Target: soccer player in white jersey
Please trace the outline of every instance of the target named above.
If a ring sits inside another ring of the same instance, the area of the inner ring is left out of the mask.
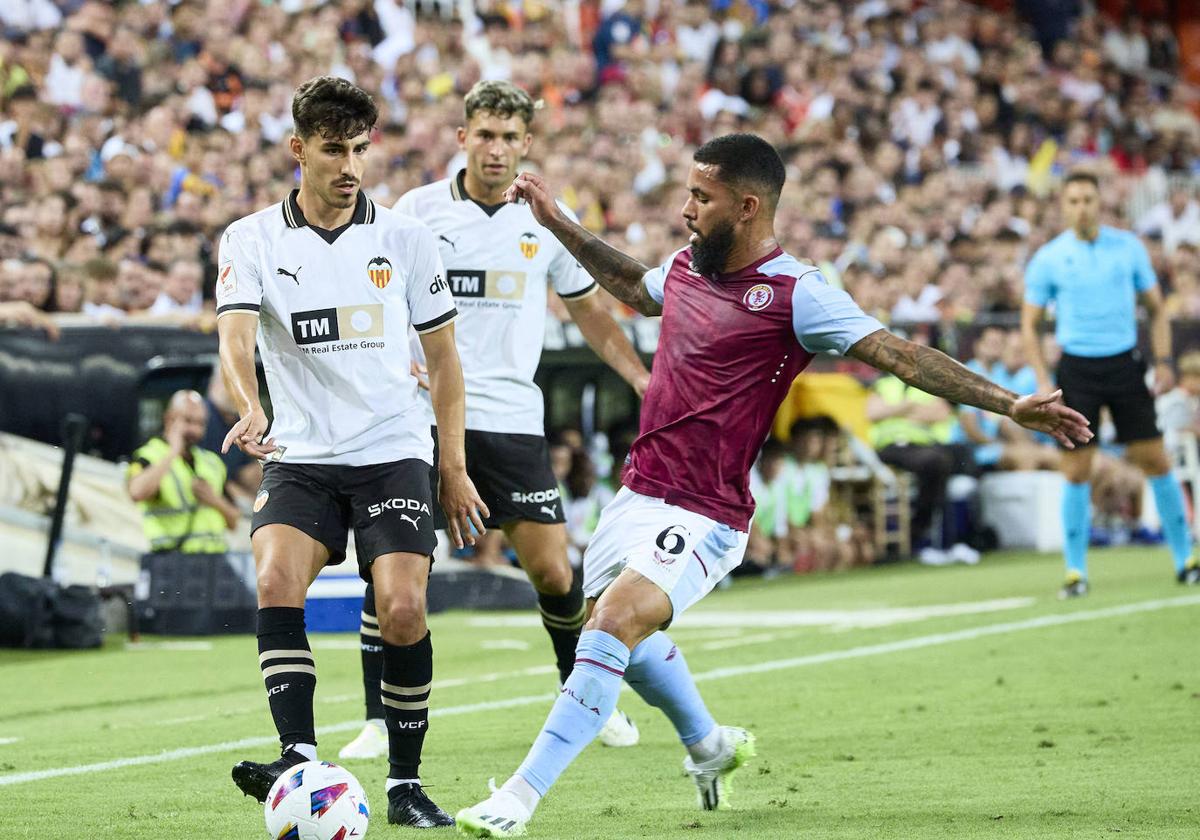
[[[563,503],[550,464],[543,424],[544,398],[533,380],[543,347],[548,287],[560,296],[588,344],[641,395],[650,375],[597,293],[598,285],[554,236],[537,222],[528,206],[505,203],[504,196],[533,140],[530,128],[536,107],[529,94],[507,81],[482,81],[465,98],[465,125],[458,129],[458,140],[466,155],[466,166],[452,177],[409,191],[394,208],[424,221],[435,233],[459,316],[456,340],[466,383],[466,466],[490,512],[486,526],[502,528],[538,595],[541,618],[553,645],[561,681],[570,675],[584,618],[584,595],[569,563]],[[343,758],[373,758],[381,747],[377,626],[370,587],[365,595],[361,641],[367,721],[362,732],[338,754]],[[639,732],[626,715],[614,709],[599,738],[610,747],[635,745]]]
[[[459,829],[478,837],[522,836],[539,800],[596,733],[615,704],[622,677],[649,703],[667,713],[688,753],[684,763],[705,809],[728,807],[728,778],[753,752],[753,737],[743,729],[718,726],[702,702],[684,660],[662,630],[742,561],[753,504],[749,489],[749,469],[795,376],[820,352],[840,353],[867,362],[933,394],[1012,417],[1017,423],[1052,433],[1066,445],[1091,439],[1084,417],[1057,402],[1059,393],[1020,397],[976,375],[938,351],[893,337],[843,293],[827,285],[818,269],[782,252],[773,230],[774,213],[785,179],[784,165],[771,145],[755,135],[735,134],[713,139],[695,151],[682,216],[691,233],[690,244],[654,270],[606,245],[561,213],[540,176],[520,174],[508,194],[511,200],[526,199],[536,217],[612,293],[646,315],[663,315],[660,341],[621,491],[605,509],[584,558],[584,590],[593,608],[577,649],[575,667],[523,764],[490,798],[457,814]]]
[[[303,619],[306,590],[323,566],[344,559],[349,527],[355,528],[359,572],[376,590],[383,661],[381,689],[389,738],[388,822],[417,827],[446,826],[454,821],[423,792],[417,771],[427,726],[433,653],[425,618],[425,592],[435,540],[430,479],[433,448],[427,414],[409,370],[408,330],[415,327],[428,362],[430,389],[440,432],[440,497],[458,545],[487,512],[466,472],[463,444],[464,391],[454,338],[455,309],[432,232],[417,220],[377,206],[359,190],[378,109],[369,95],[345,80],[320,76],[298,87],[292,102],[295,131],[288,144],[300,170],[300,185],[284,201],[230,224],[220,241],[217,298],[222,373],[241,415],[224,442],[267,461],[252,520],[252,542],[257,569],[259,661],[283,755],[272,763],[242,762],[233,768],[233,780],[243,792],[263,802],[273,782],[290,766],[317,757],[313,710],[316,673]],[[260,400],[255,365],[255,343],[262,357],[274,415],[270,428]]]

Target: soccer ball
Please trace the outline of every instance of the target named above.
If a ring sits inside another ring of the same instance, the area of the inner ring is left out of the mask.
[[[264,806],[266,826],[269,836],[275,840],[347,840],[363,837],[368,829],[369,807],[363,790],[357,779],[346,769],[328,762],[308,761],[294,766],[279,777],[269,792]]]

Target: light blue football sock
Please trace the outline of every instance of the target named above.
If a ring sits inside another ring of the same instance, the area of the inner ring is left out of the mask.
[[[620,640],[598,629],[582,632],[576,651],[575,667],[563,686],[542,729],[524,761],[516,772],[543,796],[580,752],[596,737],[615,709],[622,680],[629,662],[630,651]]]
[[[1065,482],[1061,507],[1064,536],[1064,553],[1068,575],[1076,574],[1083,579],[1087,579],[1086,554],[1090,539],[1091,521],[1090,484]]]
[[[646,703],[663,711],[673,724],[683,744],[689,746],[700,741],[714,729],[716,724],[701,698],[684,657],[667,635],[660,631],[654,633],[634,648],[629,661],[625,679]]]
[[[1166,540],[1172,553],[1177,573],[1184,569],[1191,556],[1193,544],[1186,517],[1183,495],[1178,482],[1171,472],[1149,479]]]

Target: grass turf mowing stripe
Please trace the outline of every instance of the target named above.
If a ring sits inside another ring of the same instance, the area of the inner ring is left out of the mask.
[[[920,649],[992,636],[1158,611],[1165,609],[1200,605],[1200,594],[1166,599],[1159,599],[1094,610],[1083,610],[911,638],[889,643],[862,646],[824,653],[711,670],[695,674],[696,681],[706,681]],[[272,735],[112,760],[105,762],[11,774],[0,776],[0,786],[5,786],[62,777],[179,760],[199,756],[273,744],[278,740]],[[500,710],[550,701],[549,694],[543,693],[497,701],[490,701],[431,710],[430,717],[444,717]],[[362,720],[353,720],[318,728],[318,735],[359,729],[362,725]]]

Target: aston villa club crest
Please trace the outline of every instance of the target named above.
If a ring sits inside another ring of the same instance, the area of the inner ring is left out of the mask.
[[[528,260],[532,260],[536,255],[539,249],[539,239],[534,233],[526,232],[519,238],[519,246],[522,254]]]
[[[370,260],[367,267],[370,280],[377,288],[382,289],[386,287],[390,281],[392,274],[392,266],[390,262],[386,257],[378,256]]]
[[[750,288],[745,294],[743,298],[743,302],[749,311],[759,311],[767,307],[772,302],[774,294],[773,289],[769,286],[765,284],[759,284]]]

